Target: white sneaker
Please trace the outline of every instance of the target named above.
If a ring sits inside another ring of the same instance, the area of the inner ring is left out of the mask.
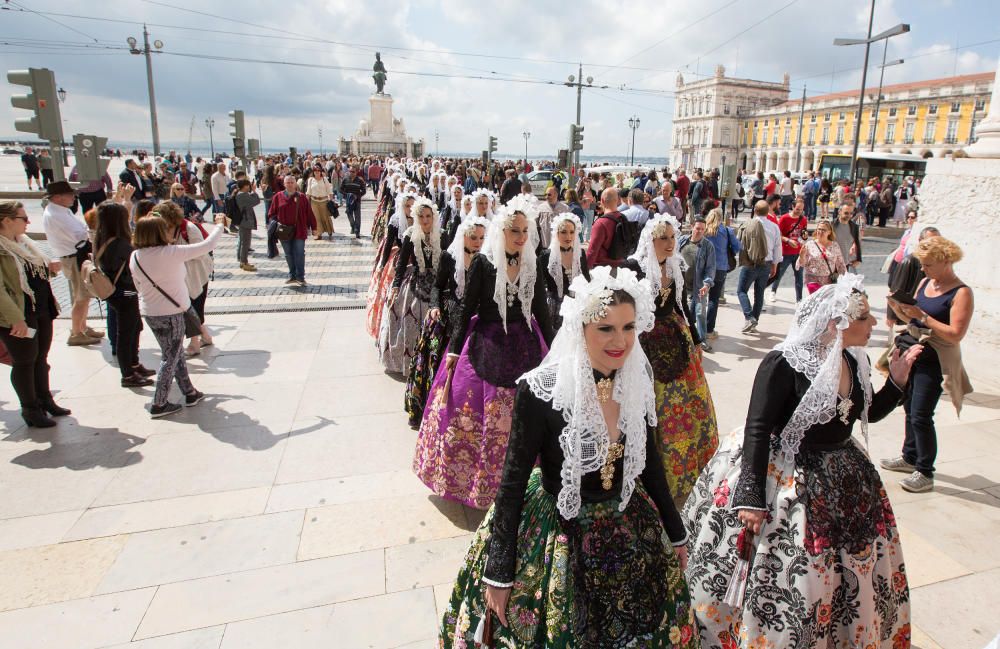
[[[769,291],[767,297],[767,302],[771,304],[774,304],[777,300],[776,292],[772,291]]]
[[[913,493],[920,493],[932,491],[934,487],[934,483],[933,479],[926,476],[918,471],[915,471],[910,475],[899,482],[903,490]]]

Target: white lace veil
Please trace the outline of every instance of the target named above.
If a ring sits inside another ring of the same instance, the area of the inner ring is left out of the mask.
[[[484,215],[479,215],[477,204],[479,196],[482,195],[487,197],[487,213],[484,218],[491,220],[497,215],[493,207],[493,193],[486,189],[480,188],[469,194],[473,200],[471,215],[482,216]]]
[[[647,221],[640,235],[636,251],[630,258],[637,261],[645,274],[645,278],[649,283],[654,299],[662,287],[660,266],[655,253],[653,240],[664,235],[667,226],[671,227],[678,241],[680,237],[680,225],[672,215],[666,214],[658,214]],[[674,253],[667,259],[665,271],[667,277],[675,279],[675,289],[674,293],[677,304],[683,311],[682,297],[683,277],[682,273],[687,268],[675,245]]]
[[[432,249],[431,260],[431,271],[438,267],[441,253],[441,241],[440,226],[437,208],[431,200],[422,197],[416,199],[411,209],[414,224],[406,230],[406,235],[410,236],[414,246],[414,253],[419,271],[423,275],[427,270],[423,250],[425,242]],[[424,233],[417,219],[421,209],[431,209],[432,230],[428,233]]]
[[[584,326],[603,317],[615,290],[625,290],[635,299],[636,335],[651,330],[654,324],[654,307],[652,294],[630,269],[618,269],[614,276],[610,267],[603,266],[593,269],[590,283],[581,275],[574,279],[561,307],[563,324],[539,367],[522,375],[532,393],[562,413],[566,425],[558,438],[564,457],[561,473],[562,484],[556,505],[564,519],[572,519],[578,514],[581,503],[580,487],[582,474],[599,470],[606,462],[610,443],[607,427],[597,396],[592,367],[584,336]],[[620,404],[619,429],[625,437],[621,499],[619,510],[624,511],[634,490],[635,481],[644,469],[647,427],[656,424],[655,400],[651,366],[637,339],[622,368],[614,377],[613,398]]]
[[[582,225],[578,217],[570,211],[559,214],[554,214],[551,226],[551,237],[549,247],[549,258],[547,270],[549,274],[555,282],[558,296],[563,298],[563,272],[558,234],[560,227],[567,222],[571,223],[574,227],[574,232],[578,235],[582,230]],[[579,236],[574,236],[572,249],[571,279],[581,274],[580,259],[581,253]]]
[[[460,210],[461,198],[456,202],[454,195],[454,191],[456,186],[461,193],[461,197],[464,198],[465,194],[462,185],[458,184],[454,184],[448,191],[446,196],[447,204],[451,209],[453,213]]]
[[[809,428],[831,421],[836,413],[842,364],[843,330],[860,315],[864,296],[863,277],[855,274],[845,274],[838,279],[837,283],[824,286],[803,300],[797,309],[789,332],[784,341],[775,346],[793,369],[805,375],[811,383],[781,434],[782,450],[788,460],[792,460],[799,450],[802,439]],[[868,410],[872,397],[869,361],[865,347],[852,347],[847,350],[856,359],[858,378],[864,389],[864,402],[860,423],[866,449],[868,440],[867,423]]]
[[[500,313],[505,333],[507,329],[507,301],[508,287],[517,293],[525,320],[530,326],[532,301],[537,273],[537,258],[534,252],[538,244],[536,220],[537,214],[533,206],[526,202],[519,202],[513,198],[490,223],[483,246],[483,253],[496,269],[497,273],[494,295],[494,300]],[[517,213],[523,213],[527,220],[528,240],[521,253],[519,263],[519,272],[515,282],[510,281],[507,271],[505,232],[511,225]],[[477,209],[473,206],[473,216]]]
[[[407,191],[400,191],[396,197],[395,210],[390,221],[390,225],[395,225],[401,238],[409,226],[407,223],[404,208],[406,201],[411,198],[416,199],[417,194]],[[412,206],[411,207],[411,216],[413,215]]]
[[[455,237],[447,250],[456,263],[454,278],[456,283],[456,288],[455,292],[457,297],[462,298],[464,293],[466,274],[466,269],[464,264],[465,256],[465,246],[464,239],[466,235],[477,227],[481,226],[488,230],[491,223],[482,217],[470,216],[460,223],[456,231]]]

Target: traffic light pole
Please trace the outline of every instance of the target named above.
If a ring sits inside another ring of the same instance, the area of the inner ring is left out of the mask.
[[[49,142],[49,147],[54,181],[66,181],[64,162],[62,124],[54,75],[51,70],[44,68],[32,68],[27,70],[16,70],[8,71],[7,78],[10,83],[25,86],[30,89],[30,93],[25,95],[15,95],[11,97],[11,105],[15,108],[25,109],[32,112],[32,117],[16,118],[14,124],[17,131],[33,134]]]
[[[150,107],[151,126],[153,142],[154,156],[158,156],[161,154],[160,147],[160,141],[158,129],[158,120],[157,116],[150,47],[148,30],[144,24],[143,34],[145,62],[147,75],[148,95]]]

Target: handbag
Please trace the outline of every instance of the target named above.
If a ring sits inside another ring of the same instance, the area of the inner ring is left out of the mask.
[[[113,240],[118,237],[114,237],[102,246],[93,260],[87,259],[81,266],[81,272],[82,282],[86,290],[97,299],[106,300],[114,294],[117,282],[121,276],[128,260],[122,264],[115,276],[114,280],[110,280],[100,267],[99,263],[100,257]]]
[[[190,305],[187,310],[183,312],[185,327],[185,337],[190,338],[201,334],[201,319],[195,311]],[[180,304],[160,287],[148,274],[141,266],[137,257],[135,257],[136,265],[142,273],[158,291],[176,307],[180,309]]]
[[[731,244],[732,232],[727,228],[727,258],[728,266],[730,270],[734,270],[737,266],[737,260],[735,252],[734,252]]]
[[[296,224],[284,224],[279,221],[276,227],[277,238],[281,241],[288,241],[294,239],[296,232]],[[293,203],[296,207],[296,218],[298,217],[297,212],[297,204],[298,194],[293,199]]]
[[[328,211],[334,219],[339,218],[339,208],[337,204],[334,200],[327,200],[327,207]]]

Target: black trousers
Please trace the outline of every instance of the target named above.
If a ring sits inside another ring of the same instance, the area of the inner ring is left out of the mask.
[[[82,213],[85,213],[94,206],[98,205],[107,199],[107,193],[102,189],[95,192],[80,192],[78,196],[80,204],[80,209]]]
[[[113,335],[109,330],[109,336],[114,335],[116,353],[122,378],[126,378],[132,375],[135,367],[139,362],[139,338],[142,327],[142,323],[139,310],[138,297],[113,296],[107,300],[108,305],[116,317],[116,330]]]
[[[40,408],[42,401],[51,400],[49,381],[49,367],[47,360],[53,337],[53,325],[51,316],[38,317],[34,323],[29,322],[28,326],[37,329],[35,336],[30,338],[22,338],[11,336],[9,327],[0,327],[0,337],[12,357],[11,382],[19,399],[22,408]]]

